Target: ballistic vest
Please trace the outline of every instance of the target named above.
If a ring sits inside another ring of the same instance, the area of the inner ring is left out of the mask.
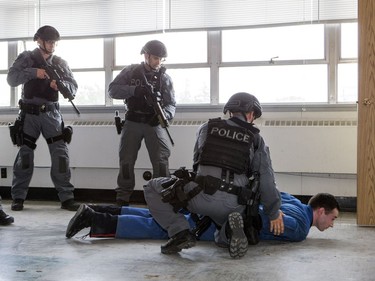
[[[144,68],[143,62],[142,64],[136,66],[133,70],[133,76],[130,81],[130,86],[140,86],[144,85],[144,78],[142,73],[145,72],[145,75],[148,82],[153,86],[155,90],[160,91],[161,85],[161,72],[154,72],[150,71],[148,72],[143,69],[138,68]],[[147,114],[154,114],[154,109],[148,105],[144,97],[139,97],[131,96],[126,101],[127,107],[129,111],[140,112]]]
[[[254,134],[249,129],[242,127],[229,125],[226,121],[219,118],[209,120],[208,125],[207,139],[203,145],[202,151],[199,156],[198,164],[213,166],[219,167],[238,174],[246,174],[249,168],[250,163],[250,151],[254,138]]]
[[[32,99],[33,97],[37,97],[45,99],[54,102],[58,101],[58,91],[53,90],[50,86],[51,80],[47,79],[31,79],[23,85],[23,97],[27,99]],[[33,63],[31,68],[40,68],[43,66],[42,59],[41,55],[38,49],[36,49],[30,53]]]

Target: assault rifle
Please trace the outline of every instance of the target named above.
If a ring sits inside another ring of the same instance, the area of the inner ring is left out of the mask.
[[[64,98],[69,100],[78,116],[79,114],[80,116],[80,112],[73,102],[74,97],[64,83],[63,84],[64,81],[59,74],[56,68],[52,65],[50,65],[46,63],[44,63],[42,67],[46,72],[49,77],[50,80],[55,80],[58,88],[60,92],[63,96]]]
[[[153,108],[156,115],[161,126],[161,127],[165,129],[167,133],[172,145],[174,146],[174,142],[170,134],[168,129],[169,125],[169,123],[162,108],[160,104],[159,97],[161,96],[160,92],[157,91],[151,83],[149,83],[144,73],[143,74],[143,80],[145,87],[147,87],[149,91],[149,94],[146,94],[145,97],[147,104],[151,106]]]

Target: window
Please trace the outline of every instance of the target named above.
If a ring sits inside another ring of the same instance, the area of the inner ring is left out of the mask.
[[[1,55],[0,64],[0,70],[6,70],[8,67],[8,43],[6,42],[0,42],[0,51]]]
[[[142,48],[148,40],[159,40],[165,44],[168,52],[168,56],[166,59],[166,63],[171,64],[206,62],[207,60],[207,32],[181,32],[177,33],[172,33],[149,35],[122,37],[116,38],[116,65],[126,65],[143,62],[143,56],[139,56]]]
[[[177,104],[210,104],[210,75],[209,68],[195,68],[191,69],[176,69],[166,70],[171,77],[174,84],[175,96]]]
[[[4,74],[0,74],[0,92],[4,94],[1,94],[0,97],[0,106],[8,106],[10,105],[10,87],[7,82],[6,77],[8,75]],[[9,93],[9,94],[5,94],[5,93]]]
[[[357,61],[358,57],[358,23],[342,23],[341,26],[341,42],[340,62],[338,65],[338,102],[350,102],[352,103],[358,101],[358,65]]]
[[[266,27],[247,29],[171,32],[144,35],[131,35],[116,37],[60,40],[56,48],[56,54],[66,60],[71,68],[79,86],[75,102],[76,106],[99,106],[122,105],[122,100],[108,100],[106,88],[122,69],[128,65],[142,62],[145,58],[139,53],[147,41],[155,39],[162,41],[166,45],[168,52],[165,66],[174,83],[177,105],[215,105],[225,103],[231,94],[238,91],[247,91],[256,95],[262,103],[282,104],[305,103],[319,103],[323,104],[354,103],[357,99],[357,64],[358,40],[357,23],[331,23],[329,24],[303,24],[292,26]],[[5,59],[0,61],[0,74],[3,78],[0,83],[2,91],[10,93],[10,88],[6,82],[8,47],[16,45],[1,41],[0,49]],[[18,53],[36,48],[36,43],[32,41],[18,41]],[[11,99],[6,95],[2,95],[0,103],[6,106],[12,102],[11,106],[16,106],[17,99]],[[61,98],[61,105],[70,106],[69,102]],[[17,87],[18,96],[21,87]]]
[[[105,82],[105,76],[104,71],[92,71],[88,72],[74,71],[73,72],[74,77],[78,84],[78,90],[75,98],[73,102],[77,105],[105,105],[105,86],[104,88]],[[65,99],[64,100],[61,94],[59,100],[62,105],[70,105],[69,101]]]
[[[295,60],[320,59],[324,59],[324,25],[303,25],[299,26],[295,26],[238,30],[230,30],[222,32],[223,62],[236,61],[270,61],[271,59],[278,60]]]
[[[1,56],[0,63],[0,106],[9,106],[10,102],[10,88],[8,84],[6,79],[6,75],[8,67],[8,43],[6,42],[0,42],[0,58]]]
[[[103,48],[103,39],[81,39],[79,40],[62,40],[58,42],[56,49],[55,54],[61,57],[68,62],[69,66],[73,69],[92,68],[103,68],[104,64],[104,60],[103,59],[104,55]]]
[[[244,67],[235,67],[221,68],[220,73],[220,92],[219,103],[225,103],[231,95],[237,92],[248,92],[253,94],[258,98],[261,103],[286,103],[307,102],[314,103],[316,102],[327,103],[327,65],[290,65],[288,66],[266,66]]]
[[[222,31],[222,61],[219,79],[219,102],[224,104],[233,93],[243,91],[252,93],[258,97],[262,103],[327,103],[328,89],[327,65],[325,59],[324,39],[325,35],[324,25],[307,25],[239,30]]]
[[[358,58],[358,24],[356,23],[345,23],[341,24],[341,58]]]

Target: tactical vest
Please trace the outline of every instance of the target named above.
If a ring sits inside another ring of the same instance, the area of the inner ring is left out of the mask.
[[[214,166],[222,168],[238,174],[246,174],[249,168],[250,149],[254,139],[254,134],[249,130],[243,127],[229,125],[226,121],[219,118],[209,120],[208,127],[207,137],[198,160],[198,164]]]
[[[144,97],[136,97],[132,96],[126,100],[127,107],[129,111],[140,112],[147,114],[154,114],[154,109],[148,105]],[[154,88],[158,91],[160,91],[161,79],[161,72],[145,72],[146,78],[150,84],[152,84]],[[130,86],[140,86],[144,83],[144,79],[142,76],[143,71],[137,68],[144,68],[143,64],[137,66],[133,69],[133,73],[137,73],[130,79]]]
[[[27,99],[32,99],[33,97],[37,97],[45,99],[49,101],[54,102],[58,101],[58,91],[53,90],[50,86],[50,80],[48,79],[31,79],[23,85],[23,97]],[[39,50],[35,50],[31,52],[31,58],[33,62],[32,66],[30,67],[35,68],[40,68],[44,65],[41,62],[42,58],[38,59],[37,55],[38,56],[42,56],[39,54]]]

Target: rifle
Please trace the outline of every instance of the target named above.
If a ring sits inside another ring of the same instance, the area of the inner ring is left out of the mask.
[[[169,125],[169,123],[162,108],[158,99],[161,95],[154,87],[151,83],[149,83],[144,73],[143,74],[143,81],[145,85],[148,89],[149,90],[149,94],[147,94],[144,96],[148,105],[149,105],[153,108],[156,115],[161,126],[161,127],[165,129],[171,142],[172,146],[174,146],[174,142],[170,134],[168,129]]]
[[[63,96],[64,98],[69,100],[78,116],[79,114],[80,116],[80,112],[73,102],[74,97],[69,90],[63,83],[64,81],[59,74],[57,70],[53,65],[49,65],[48,63],[44,63],[42,67],[46,72],[50,79],[51,80],[55,80],[58,88],[60,92]]]

